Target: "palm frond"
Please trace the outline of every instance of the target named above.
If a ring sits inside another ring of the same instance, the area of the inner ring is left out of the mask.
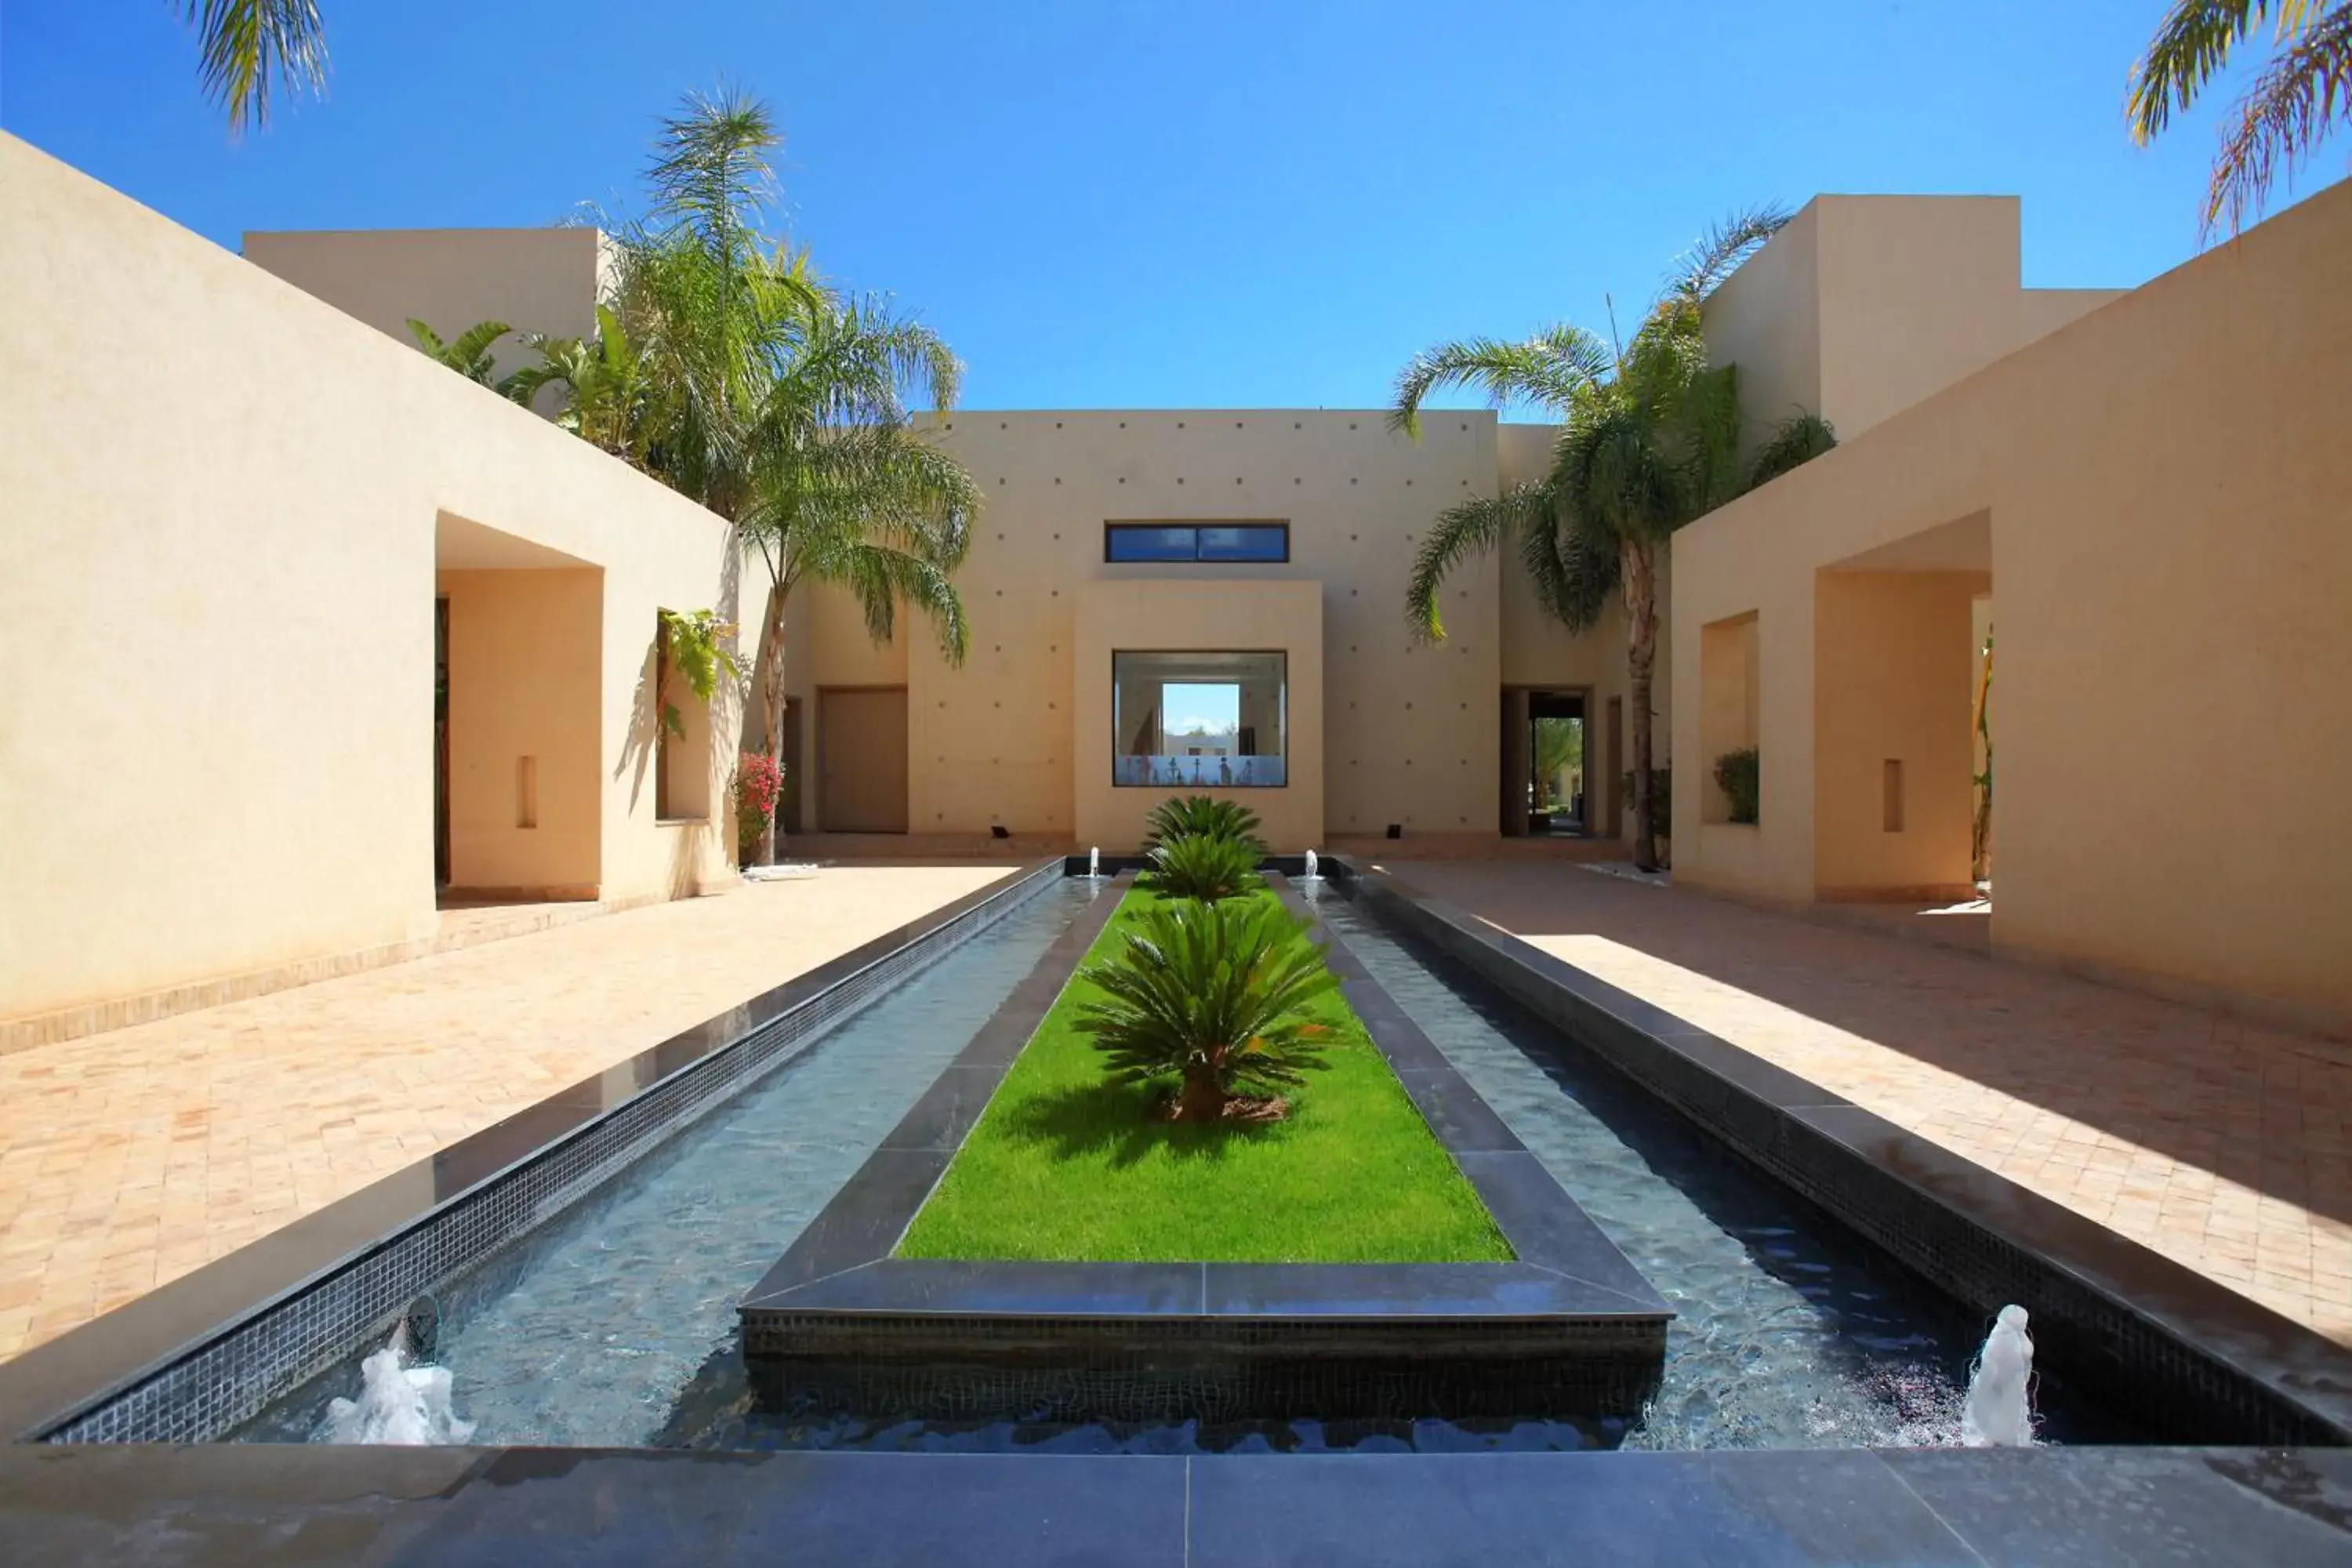
[[[646,172],[656,217],[684,224],[704,238],[733,238],[757,230],[757,214],[775,199],[773,174],[767,155],[782,142],[766,103],[737,88],[722,85],[709,93],[687,93],[678,111],[661,120],[656,154]]]
[[[201,83],[207,95],[226,110],[233,135],[267,125],[274,89],[278,85],[323,93],[327,71],[325,32],[316,0],[180,0],[179,10],[198,34]]]
[[[2126,118],[2135,142],[2145,146],[2166,129],[2173,112],[2189,109],[2208,81],[2225,67],[2233,49],[2275,14],[2275,33],[2282,40],[2299,33],[2316,17],[2322,0],[2175,0],[2143,55],[2132,68],[2127,89]]]
[[[1549,489],[1540,483],[1517,485],[1496,496],[1482,496],[1453,505],[1438,515],[1416,553],[1406,593],[1406,614],[1415,637],[1431,642],[1443,641],[1445,635],[1440,605],[1443,583],[1465,559],[1494,550],[1501,541],[1530,529],[1548,530],[1554,500]]]
[[[2224,221],[2232,233],[2242,227],[2247,213],[2265,205],[2276,177],[2289,174],[2338,122],[2352,116],[2352,4],[2339,4],[2330,14],[2315,18],[2268,64],[2234,107],[2212,171],[2200,230],[2208,238]]]
[[[1605,343],[1582,329],[1563,325],[1548,328],[1520,342],[1477,338],[1441,344],[1415,355],[1398,378],[1388,419],[1389,428],[1417,437],[1419,409],[1430,395],[1446,386],[1474,388],[1497,408],[1514,401],[1534,402],[1556,411],[1565,409],[1578,393],[1609,373],[1612,356]]]
[[[1710,226],[1678,260],[1671,272],[1665,293],[1702,301],[1742,263],[1789,223],[1792,213],[1780,205],[1761,205],[1735,212],[1729,217]]]
[[[1832,448],[1837,443],[1832,425],[1820,416],[1801,411],[1780,422],[1751,459],[1746,485],[1751,489],[1795,468]]]
[[[1520,559],[1539,602],[1552,617],[1571,633],[1583,631],[1595,625],[1620,584],[1621,554],[1612,537],[1570,515],[1561,515],[1549,526],[1524,526],[1518,536]]]

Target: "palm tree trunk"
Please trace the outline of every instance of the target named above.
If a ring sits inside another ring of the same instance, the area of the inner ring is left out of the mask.
[[[1658,869],[1656,841],[1658,825],[1653,819],[1653,684],[1657,628],[1655,593],[1655,554],[1650,543],[1628,538],[1621,543],[1621,581],[1627,618],[1629,693],[1634,826],[1633,858],[1638,868],[1650,872]]]
[[[1228,1097],[1214,1064],[1205,1061],[1188,1061],[1184,1068],[1182,1083],[1173,1119],[1187,1121],[1214,1122],[1222,1120]]]
[[[756,722],[757,730],[748,737],[743,750],[772,758],[784,769],[798,765],[798,759],[781,756],[787,695],[784,674],[786,585],[772,578],[755,667],[759,672],[759,690],[746,723]],[[759,864],[773,864],[777,855],[778,822],[784,796],[780,787],[776,808],[762,830],[757,854]]]

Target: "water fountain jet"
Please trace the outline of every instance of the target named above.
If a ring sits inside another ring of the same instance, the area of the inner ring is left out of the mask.
[[[475,1430],[475,1423],[457,1418],[452,1404],[453,1376],[447,1368],[436,1365],[410,1365],[409,1330],[404,1321],[389,1344],[366,1357],[362,1363],[362,1386],[358,1400],[337,1398],[331,1401],[317,1440],[330,1443],[388,1446],[454,1446],[467,1443]]]
[[[2034,1444],[2030,1387],[2034,1348],[2027,1331],[2028,1312],[2013,1303],[2001,1308],[1970,1376],[1961,1418],[1961,1442],[1968,1447],[2031,1447]]]

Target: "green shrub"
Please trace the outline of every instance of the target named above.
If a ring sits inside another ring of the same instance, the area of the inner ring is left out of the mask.
[[[1256,889],[1263,884],[1256,871],[1260,853],[1253,843],[1242,839],[1194,834],[1170,837],[1150,851],[1149,884],[1164,896],[1213,903]]]
[[[1302,1009],[1338,985],[1306,928],[1271,900],[1162,904],[1138,917],[1115,957],[1086,967],[1080,977],[1104,994],[1078,1009],[1074,1024],[1104,1054],[1108,1079],[1120,1084],[1174,1079],[1165,1114],[1174,1121],[1274,1120],[1288,1110],[1276,1090],[1299,1084],[1330,1034]]]
[[[1233,839],[1246,843],[1256,855],[1263,856],[1266,847],[1257,835],[1261,821],[1256,813],[1237,803],[1202,796],[1171,797],[1153,809],[1148,819],[1148,833],[1142,848],[1148,853],[1167,840],[1187,836]]]
[[[1757,824],[1760,796],[1760,764],[1757,748],[1743,748],[1724,753],[1716,760],[1714,778],[1729,803],[1729,821],[1736,824]]]

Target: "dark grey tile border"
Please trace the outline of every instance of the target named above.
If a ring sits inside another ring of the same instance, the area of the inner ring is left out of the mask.
[[[2266,1568],[2321,1568],[2352,1560],[2352,1459],[2339,1451],[2219,1448],[1176,1457],[489,1448],[122,1447],[0,1447],[0,1557],[100,1568],[329,1562],[459,1568],[557,1561],[587,1568],[694,1561],[827,1563],[1129,1563],[1219,1568],[1261,1565],[1620,1563],[1827,1568],[1827,1564],[2261,1563]]]
[[[1449,957],[1675,1108],[1963,1306],[1989,1314],[2011,1300],[2028,1307],[2042,1365],[2159,1434],[2239,1442],[2352,1443],[2352,1352],[2204,1277],[1528,944],[1387,872],[1333,856],[1330,880],[1369,912]]]
[[[1320,932],[1344,994],[1433,1131],[1476,1189],[1520,1261],[1493,1264],[1300,1265],[931,1260],[890,1256],[964,1137],[1114,911],[1133,874],[1126,869],[1068,930],[855,1177],[740,1304],[746,1358],[756,1366],[863,1363],[868,1374],[893,1362],[1050,1360],[1056,1340],[1108,1379],[1118,1376],[1119,1355],[1137,1357],[1139,1370],[1189,1355],[1273,1358],[1276,1326],[1303,1331],[1289,1360],[1365,1356],[1364,1368],[1407,1352],[1399,1335],[1414,1334],[1411,1353],[1476,1359],[1484,1341],[1496,1356],[1540,1354],[1530,1333],[1551,1332],[1542,1350],[1556,1358],[1587,1355],[1612,1363],[1612,1398],[1641,1382],[1622,1374],[1624,1363],[1662,1364],[1669,1307],[1328,929]],[[1275,868],[1270,880],[1290,909],[1312,921],[1314,912]]]
[[[399,1311],[561,1212],[903,978],[1063,879],[1060,857],[1019,869],[689,1029],[0,1367],[0,1434],[56,1441],[205,1440],[221,1435],[278,1395],[383,1333]]]

